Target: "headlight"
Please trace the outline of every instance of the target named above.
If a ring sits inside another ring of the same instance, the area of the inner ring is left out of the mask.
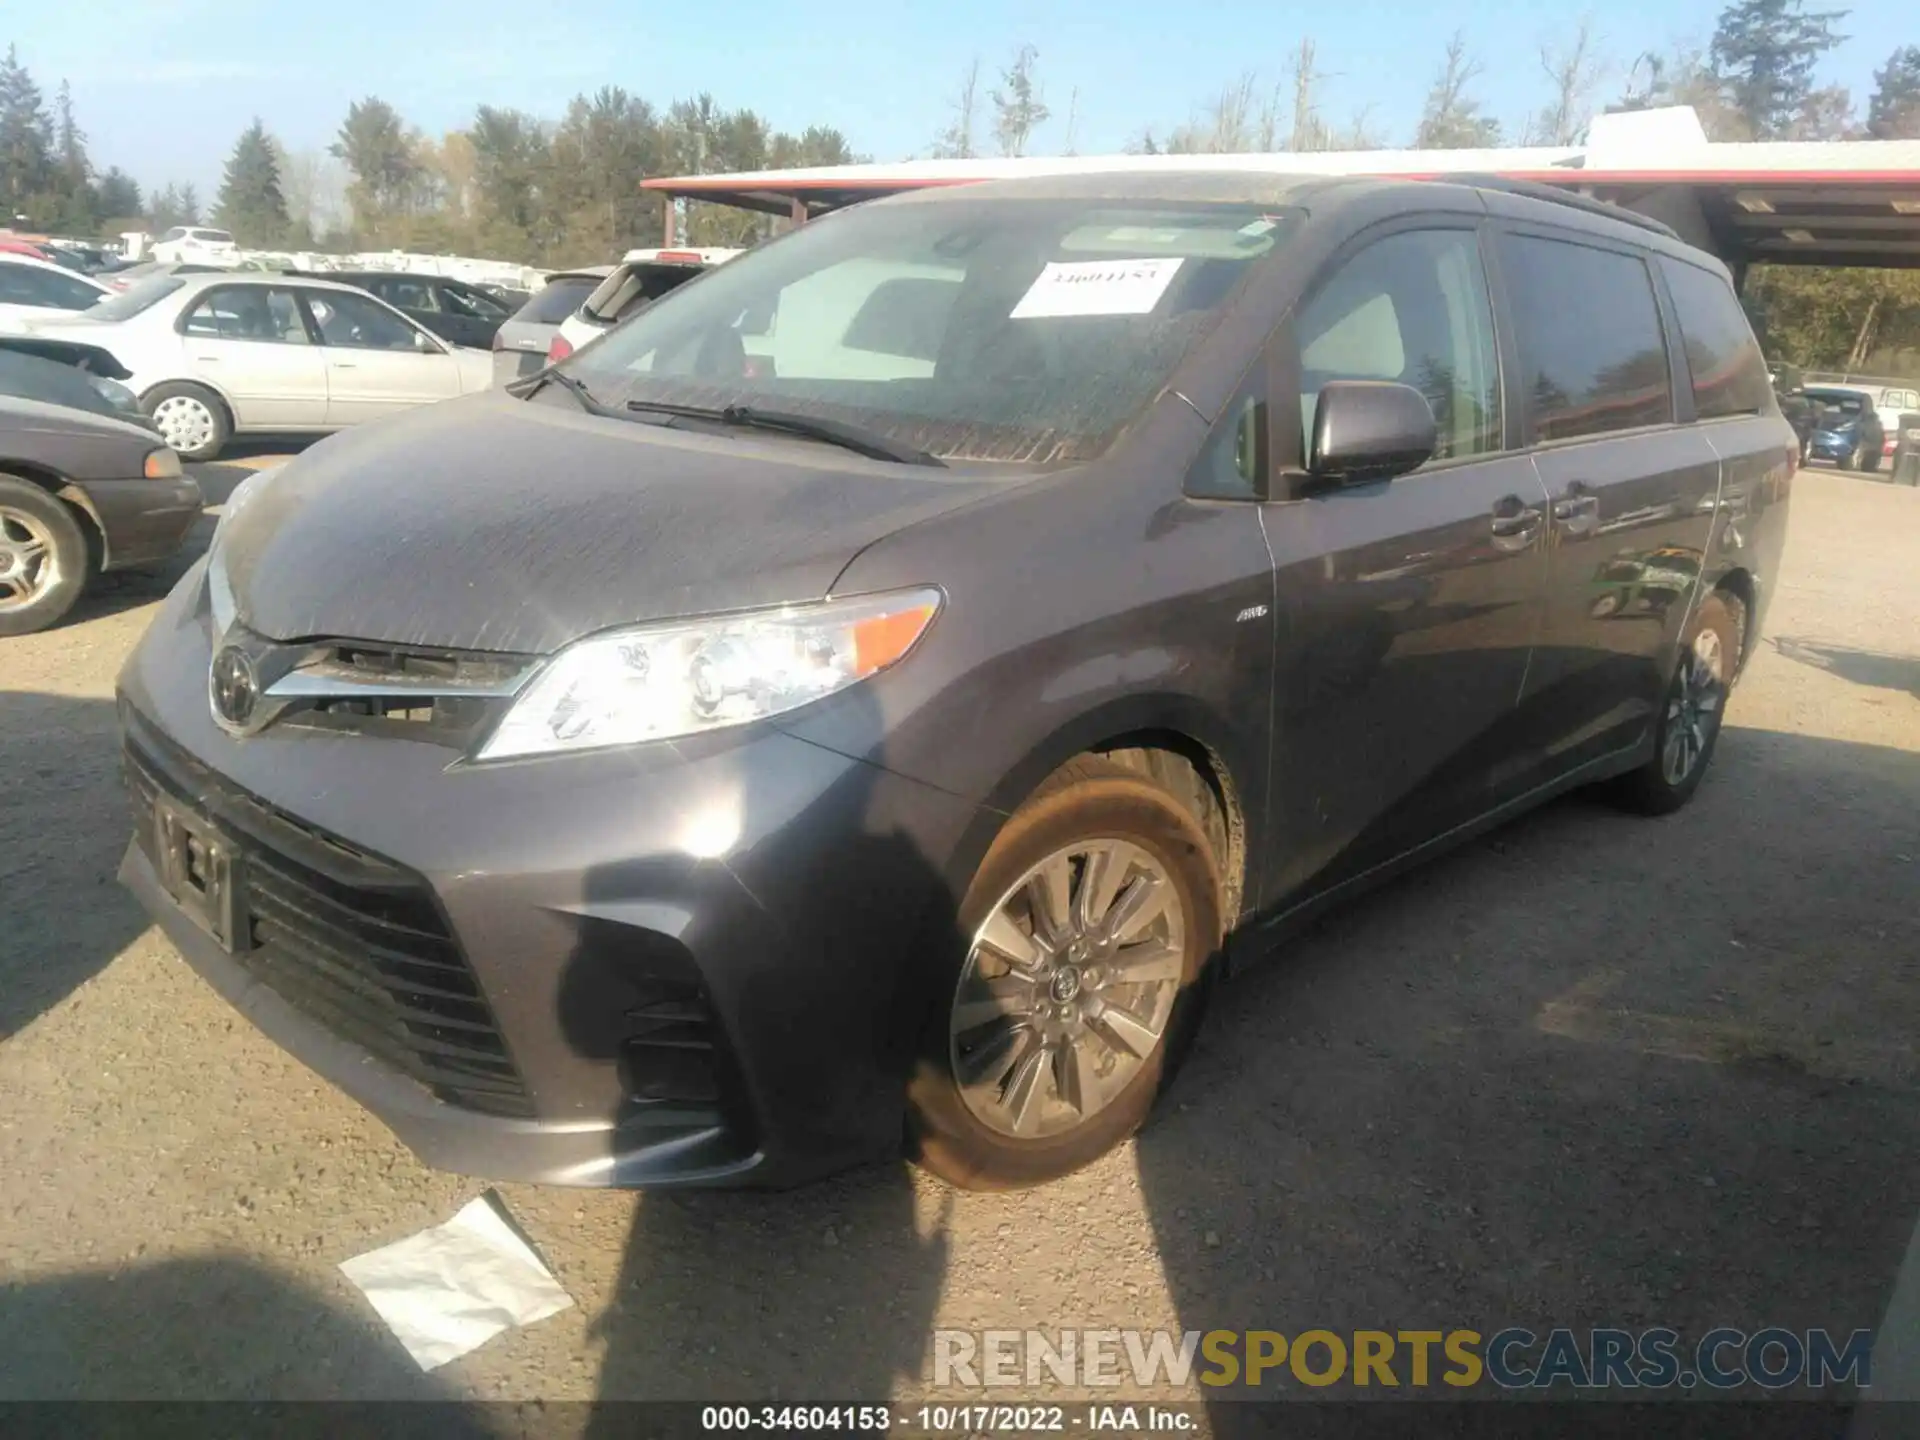
[[[536,675],[478,754],[481,760],[608,747],[681,736],[745,723],[783,713],[864,680],[904,658],[929,626],[942,603],[939,591],[925,589],[692,621],[639,626],[588,637],[559,652]]]
[[[150,452],[145,458],[143,466],[143,477],[151,480],[178,479],[184,474],[178,454],[170,448],[163,447]]]

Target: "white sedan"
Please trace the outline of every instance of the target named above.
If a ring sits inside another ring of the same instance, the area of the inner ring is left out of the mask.
[[[0,328],[22,328],[21,322],[57,314],[83,311],[114,292],[104,284],[55,264],[24,255],[0,252]]]
[[[127,381],[165,439],[185,460],[209,461],[237,434],[324,434],[414,406],[489,388],[491,355],[450,347],[390,306],[359,289],[330,282],[257,273],[158,275],[77,315],[26,322],[35,334],[81,341],[107,349],[133,374]]]

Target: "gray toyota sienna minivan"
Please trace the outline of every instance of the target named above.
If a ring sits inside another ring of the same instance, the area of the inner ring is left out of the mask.
[[[901,1149],[962,1186],[1036,1183],[1088,1162],[1135,1130],[1193,1038],[1214,980],[1308,915],[1557,793],[1598,782],[1646,813],[1673,811],[1698,787],[1774,584],[1797,448],[1724,267],[1651,221],[1519,186],[1146,171],[937,189],[836,213],[694,281],[557,366],[511,386],[338,435],[234,494],[208,556],[167,600],[119,681],[136,831],[121,873],[193,967],[278,1042],[375,1112],[430,1164],[494,1177],[574,1184],[787,1184]]]

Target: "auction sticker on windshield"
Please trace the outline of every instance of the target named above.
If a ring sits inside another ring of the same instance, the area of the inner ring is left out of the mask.
[[[1010,318],[1038,318],[1076,316],[1148,314],[1154,309],[1184,261],[1179,257],[1049,263],[1010,313]]]

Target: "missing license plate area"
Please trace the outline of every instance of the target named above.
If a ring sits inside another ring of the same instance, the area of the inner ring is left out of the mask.
[[[174,900],[186,914],[230,951],[240,948],[235,940],[242,932],[243,911],[239,899],[239,866],[231,848],[218,833],[163,800],[156,803],[155,830],[160,878]]]

